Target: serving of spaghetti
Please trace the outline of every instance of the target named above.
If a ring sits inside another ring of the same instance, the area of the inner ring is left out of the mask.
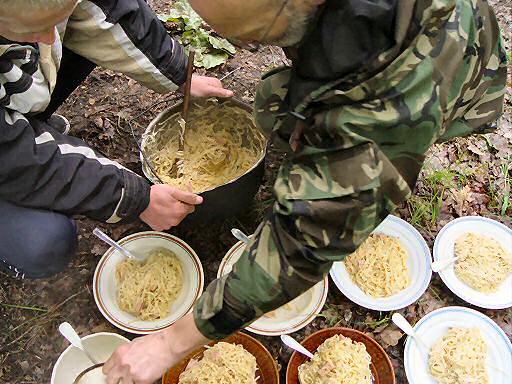
[[[333,383],[354,384],[372,384],[372,374],[370,369],[371,357],[368,353],[364,344],[360,342],[356,342],[342,335],[336,335],[324,341],[318,348],[312,359],[299,366],[299,379],[301,384],[329,384]]]
[[[195,105],[191,107],[188,120],[186,124],[183,152],[178,151],[180,124],[183,125],[180,112],[172,115],[158,125],[152,132],[145,135],[144,142],[144,152],[150,161],[158,177],[164,182],[180,188],[198,193],[220,186],[241,176],[251,169],[263,155],[265,146],[265,139],[262,133],[256,128],[251,114],[242,108],[225,103],[219,103],[214,100],[209,100],[205,106]],[[179,173],[175,172],[174,167],[179,163]]]
[[[507,252],[494,238],[473,233],[466,233],[456,239],[454,247],[454,254],[458,259],[455,264],[454,271],[458,278],[471,287],[476,290],[487,293],[496,292],[505,279],[512,273],[512,254]]]
[[[368,295],[375,297],[388,297],[397,293],[408,287],[410,283],[409,272],[407,264],[408,254],[398,239],[390,236],[379,234],[372,234],[369,238],[365,240],[357,250],[346,258],[344,262],[347,271],[352,281]]]
[[[205,351],[201,360],[194,364],[192,364],[180,375],[178,384],[255,384],[257,366],[256,359],[252,354],[245,350],[243,346],[224,342],[220,342]]]
[[[167,316],[171,306],[178,296],[183,286],[182,268],[180,262],[173,252],[163,248],[152,251],[144,262],[132,260],[124,260],[116,266],[117,296],[118,303],[120,308],[142,320],[157,320]]]
[[[465,384],[469,383],[482,384],[490,384],[489,377],[485,364],[487,353],[487,346],[477,327],[471,328],[463,328],[455,327],[450,329],[443,337],[432,346],[429,355],[429,368],[432,376],[436,379],[439,384]]]

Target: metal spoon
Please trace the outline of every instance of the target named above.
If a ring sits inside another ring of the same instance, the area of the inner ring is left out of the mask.
[[[82,343],[81,339],[74,329],[68,322],[63,322],[65,323],[60,324],[59,328],[58,328],[61,334],[75,347],[81,350],[94,365],[100,364],[85,348]]]
[[[234,229],[231,229],[231,233],[232,233],[234,237],[246,244],[248,244],[250,240],[251,239],[240,230],[236,228],[232,228]]]
[[[98,228],[93,229],[93,234],[99,238],[101,240],[113,247],[120,252],[126,257],[132,259],[140,261],[144,261],[146,257],[139,256],[134,254],[123,247],[116,242]]]
[[[281,335],[280,337],[282,342],[287,346],[292,349],[302,354],[311,359],[313,358],[313,354],[310,352],[297,341],[288,335]]]
[[[455,262],[460,258],[458,257],[453,257],[446,259],[442,259],[435,261],[431,264],[431,267],[432,271],[436,273],[446,268]]]

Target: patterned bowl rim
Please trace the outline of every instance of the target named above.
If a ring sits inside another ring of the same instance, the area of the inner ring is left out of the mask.
[[[312,339],[321,336],[325,333],[329,333],[333,332],[350,338],[349,334],[357,334],[371,344],[374,345],[384,358],[386,364],[390,370],[393,380],[393,384],[395,384],[396,380],[393,365],[388,355],[382,346],[375,340],[371,337],[360,331],[354,329],[343,327],[332,327],[330,328],[326,328],[315,332],[304,339],[300,344],[303,345]],[[289,378],[291,367],[292,366],[291,362],[295,359],[299,358],[300,354],[298,352],[294,351],[291,356],[287,367],[286,374],[286,383],[288,384],[290,379]],[[315,351],[309,351],[314,354],[316,350]],[[325,341],[326,339],[322,340]]]
[[[110,323],[118,328],[133,334],[148,334],[160,331],[174,324],[178,319],[173,320],[166,323],[161,326],[154,328],[137,327],[125,322],[121,321],[114,316],[111,312],[101,296],[100,291],[100,287],[101,275],[105,266],[116,250],[111,247],[104,253],[97,266],[93,278],[93,295],[98,308],[102,314]],[[151,231],[145,231],[132,234],[118,241],[119,244],[123,245],[145,238],[161,238],[177,245],[186,252],[194,264],[195,270],[198,276],[198,283],[196,293],[193,300],[186,304],[187,308],[183,315],[184,316],[192,310],[195,303],[202,293],[204,286],[204,274],[201,262],[194,250],[183,240],[175,236],[163,232]]]

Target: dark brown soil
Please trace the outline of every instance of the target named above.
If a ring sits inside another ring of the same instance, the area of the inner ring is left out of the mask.
[[[77,221],[79,233],[79,248],[76,256],[67,270],[54,278],[37,281],[16,281],[0,273],[0,383],[49,383],[53,363],[68,344],[57,332],[59,322],[70,321],[81,335],[102,331],[122,332],[112,327],[102,316],[95,305],[91,289],[93,271],[99,258],[107,247],[91,235],[92,228],[99,226],[116,239],[132,233],[148,229],[141,223],[109,226],[79,217]],[[433,148],[419,182],[415,199],[398,213],[403,217],[413,222],[431,245],[439,229],[450,220],[460,215],[477,214],[497,219],[510,227],[510,207],[502,213],[503,199],[510,190],[512,137],[510,112],[512,104],[511,83],[509,79],[506,115],[501,121],[499,131],[485,139],[475,137],[459,140]],[[140,173],[138,151],[126,123],[159,100],[171,100],[147,111],[135,121],[137,136],[157,113],[172,103],[173,95],[157,95],[124,76],[98,68],[60,110],[72,123],[72,134],[81,138],[111,158]],[[271,200],[271,187],[279,162],[280,155],[271,150],[267,160],[265,181],[247,213],[231,219],[208,224],[180,227],[169,232],[187,241],[202,259],[207,282],[214,278],[221,259],[235,241],[229,230],[235,226],[248,233],[253,233]],[[298,340],[319,329],[334,325],[354,328],[370,334],[385,347],[395,366],[398,383],[406,383],[402,357],[404,337],[389,321],[390,314],[366,310],[352,303],[341,294],[331,281],[331,290],[323,313],[308,327],[294,335]],[[240,50],[227,64],[211,73],[220,77],[236,68],[241,68],[223,82],[243,100],[251,102],[261,73],[285,61],[282,51],[275,47],[265,47],[254,53]],[[413,323],[432,310],[449,305],[470,306],[451,293],[435,276],[428,290],[418,302],[400,311]],[[493,0],[504,33],[507,49],[510,53],[512,22],[509,1]],[[290,353],[280,345],[278,338],[258,337],[269,349],[280,365],[283,379]],[[495,311],[477,309],[493,318],[511,338],[512,334],[512,314],[511,310]],[[438,213],[414,216],[433,193],[437,193],[440,203]],[[448,169],[457,173],[441,191],[435,177]],[[171,0],[151,0],[150,5],[164,11]]]

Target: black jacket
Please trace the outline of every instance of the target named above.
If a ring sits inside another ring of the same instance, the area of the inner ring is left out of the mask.
[[[60,62],[63,46],[101,66],[123,73],[158,92],[168,92],[177,89],[186,79],[186,58],[182,47],[169,37],[165,29],[144,0],[94,0],[80,2],[67,22],[58,25],[59,37],[52,47],[42,44],[25,45],[0,39],[0,198],[22,206],[52,210],[68,214],[82,214],[92,218],[113,223],[138,217],[149,203],[149,184],[142,178],[115,162],[107,159],[95,152],[79,139],[62,135],[31,117],[44,111],[50,100]]]

